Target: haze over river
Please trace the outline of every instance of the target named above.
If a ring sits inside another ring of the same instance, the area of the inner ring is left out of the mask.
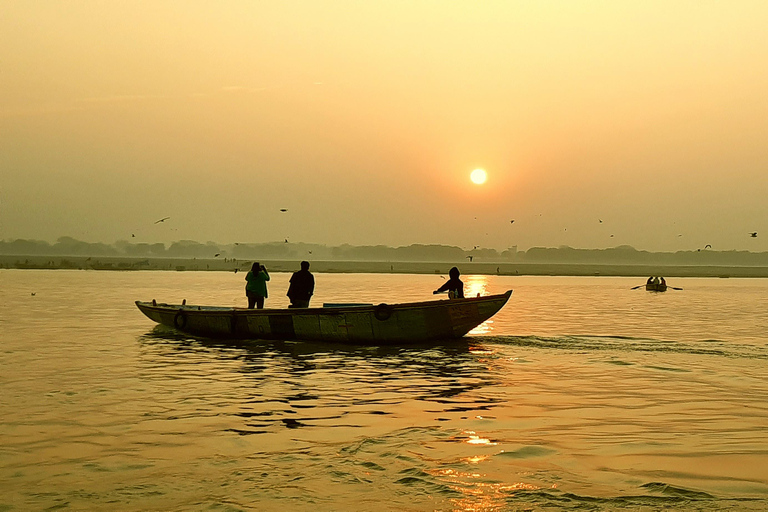
[[[134,300],[245,307],[244,273],[139,271],[0,270],[0,510],[271,510],[472,511],[551,510],[768,510],[768,279],[667,279],[678,290],[656,293],[630,289],[645,279],[600,277],[533,277],[462,275],[467,296],[515,290],[506,307],[464,339],[425,346],[363,347],[295,342],[225,342],[194,338],[157,326],[137,310]],[[404,302],[434,299],[431,292],[445,282],[439,275],[315,274],[317,285],[313,302]],[[289,273],[272,273],[266,307],[285,307]]]

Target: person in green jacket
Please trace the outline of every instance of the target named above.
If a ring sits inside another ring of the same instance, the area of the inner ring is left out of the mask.
[[[245,288],[248,301],[248,308],[252,310],[255,306],[259,309],[263,309],[264,305],[264,300],[268,297],[266,281],[270,281],[270,277],[265,267],[254,261],[251,269],[246,275],[245,279],[247,283]]]

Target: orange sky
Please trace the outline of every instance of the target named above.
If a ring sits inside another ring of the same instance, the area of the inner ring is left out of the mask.
[[[260,242],[288,239],[298,242],[402,245],[428,243],[498,248],[542,246],[605,247],[628,244],[644,250],[728,249],[768,250],[768,144],[764,141],[768,130],[768,2],[647,1],[403,2],[308,1],[282,2],[224,1],[5,1],[0,7],[0,237],[54,240],[62,234],[85,240]],[[472,185],[468,174],[481,166],[490,177],[484,186]]]

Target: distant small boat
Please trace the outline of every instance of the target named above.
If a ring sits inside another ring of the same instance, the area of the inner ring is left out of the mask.
[[[502,294],[471,298],[396,304],[340,304],[319,308],[291,309],[247,309],[243,308],[168,304],[136,301],[137,307],[149,318],[158,323],[190,334],[218,338],[315,341],[366,344],[397,344],[459,338],[493,316],[505,305],[513,292],[509,290]]]
[[[645,286],[646,291],[664,292],[668,289],[666,284],[656,283],[647,283]]]

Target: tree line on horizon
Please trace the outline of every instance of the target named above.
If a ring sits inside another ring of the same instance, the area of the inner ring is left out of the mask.
[[[64,236],[52,244],[45,241],[20,239],[0,241],[0,256],[73,256],[96,257],[230,259],[243,260],[313,260],[366,261],[396,261],[491,262],[593,264],[720,265],[768,266],[768,252],[702,250],[669,252],[651,252],[639,250],[627,245],[603,249],[582,249],[563,246],[555,248],[535,247],[523,251],[513,247],[501,252],[488,248],[478,248],[467,250],[457,246],[434,244],[418,244],[396,247],[382,245],[366,246],[343,245],[329,246],[318,244],[273,242],[265,243],[219,244],[212,242],[201,243],[189,240],[181,240],[168,245],[161,243],[135,243],[120,241],[111,244],[86,242]]]

